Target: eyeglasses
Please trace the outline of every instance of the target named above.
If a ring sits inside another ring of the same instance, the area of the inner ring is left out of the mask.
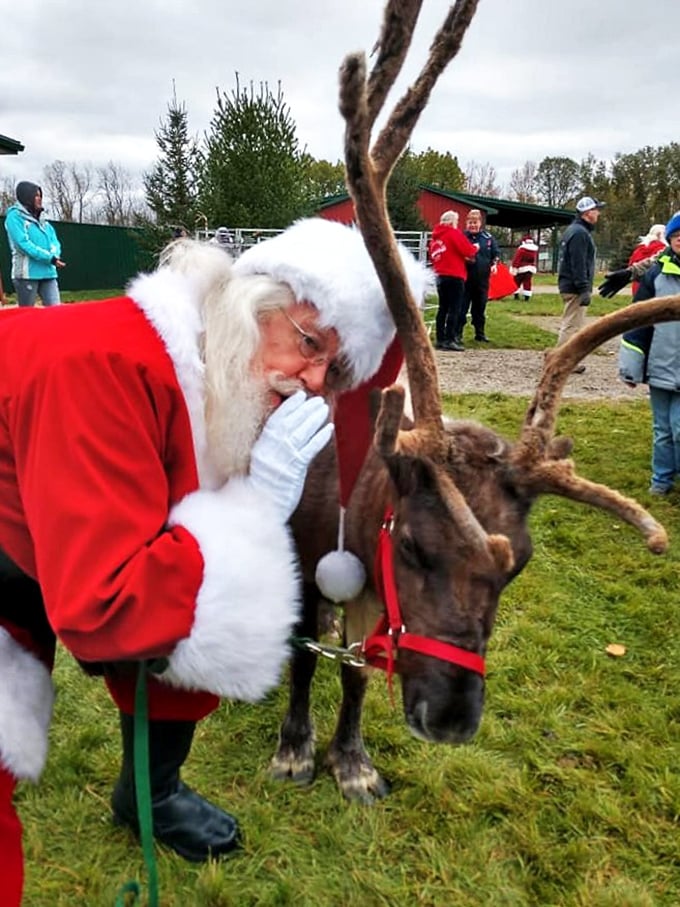
[[[284,315],[294,328],[299,336],[298,345],[298,350],[303,359],[315,366],[328,365],[325,382],[329,390],[340,391],[349,386],[351,379],[348,368],[338,360],[331,360],[328,354],[323,352],[321,340],[304,330],[290,315],[286,310],[282,309]]]

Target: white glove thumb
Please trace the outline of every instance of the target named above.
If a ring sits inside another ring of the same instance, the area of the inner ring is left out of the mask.
[[[273,502],[286,522],[300,501],[309,465],[314,458],[326,445],[332,436],[334,428],[333,423],[328,423],[329,407],[321,397],[316,396],[307,398],[304,392],[298,391],[279,406],[267,420],[259,437],[252,448],[249,482]]]

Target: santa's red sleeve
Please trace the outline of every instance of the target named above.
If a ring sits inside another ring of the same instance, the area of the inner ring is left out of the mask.
[[[248,700],[258,699],[275,684],[288,653],[288,638],[298,615],[298,569],[290,535],[269,503],[243,479],[230,480],[221,490],[196,490],[195,466],[184,402],[177,386],[158,381],[124,356],[94,354],[60,359],[34,381],[27,378],[14,411],[12,430],[17,480],[49,621],[60,639],[82,661],[106,661],[169,658],[168,681],[180,686]]]

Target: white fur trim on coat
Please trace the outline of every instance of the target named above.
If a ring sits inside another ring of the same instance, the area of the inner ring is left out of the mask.
[[[142,310],[159,335],[173,363],[178,382],[185,400],[190,421],[200,487],[215,488],[219,485],[215,469],[209,457],[204,409],[204,375],[205,367],[200,354],[200,340],[203,328],[200,300],[201,285],[185,275],[166,267],[150,274],[143,274],[134,279],[127,289],[128,294]]]
[[[289,657],[289,637],[299,617],[300,605],[297,559],[288,527],[283,525],[272,506],[242,478],[231,478],[220,491],[197,491],[188,495],[172,509],[169,523],[185,527],[197,539],[204,561],[204,576],[197,598],[194,624],[189,637],[179,642],[169,659],[169,668],[161,676],[163,680],[184,688],[209,691],[224,697],[248,701],[257,701],[278,683],[283,666]]]
[[[321,327],[334,327],[339,334],[341,352],[347,356],[353,371],[354,384],[358,385],[375,374],[395,333],[395,327],[378,277],[358,229],[319,218],[312,218],[298,221],[279,235],[252,246],[233,265],[235,275],[265,274],[290,286],[297,300],[310,302],[319,310]],[[416,304],[422,305],[426,294],[432,287],[432,276],[428,269],[417,261],[406,248],[400,245],[399,252]]]
[[[4,628],[0,627],[0,763],[16,778],[37,781],[45,765],[48,747],[48,731],[51,719],[54,695],[50,673],[42,662],[18,643]]]

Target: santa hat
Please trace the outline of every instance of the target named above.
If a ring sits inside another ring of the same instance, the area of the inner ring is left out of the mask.
[[[333,415],[340,484],[340,520],[337,550],[323,557],[317,568],[317,584],[326,597],[337,602],[355,597],[365,582],[363,567],[355,556],[344,550],[344,517],[345,509],[371,442],[370,394],[373,389],[386,387],[395,381],[402,363],[401,347],[395,337],[395,327],[379,280],[359,230],[336,222],[313,218],[299,221],[277,236],[251,247],[234,264],[234,273],[238,275],[265,274],[290,286],[296,299],[313,304],[318,311],[320,327],[335,328],[339,336],[340,351],[347,360],[353,376],[352,389],[338,399]],[[399,253],[414,300],[420,307],[433,285],[432,273],[399,244]]]
[[[319,218],[299,220],[279,235],[250,247],[236,262],[233,269],[236,276],[264,274],[289,286],[297,300],[311,303],[319,311],[319,327],[335,329],[340,337],[340,353],[347,359],[352,375],[352,386],[356,386],[372,377],[379,368],[385,352],[396,331],[379,280],[358,228]],[[401,245],[400,255],[414,297],[420,305],[430,284],[429,272]]]

